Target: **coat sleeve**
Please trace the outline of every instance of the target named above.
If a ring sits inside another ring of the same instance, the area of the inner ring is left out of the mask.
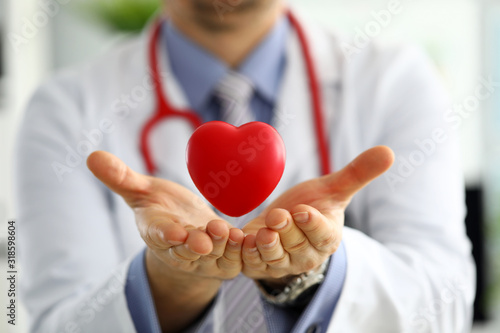
[[[376,180],[358,194],[349,208],[356,229],[345,227],[344,236],[348,266],[343,291],[327,332],[470,332],[475,286],[475,270],[471,254],[471,246],[464,229],[464,186],[459,164],[457,135],[459,113],[449,107],[447,97],[435,71],[424,55],[414,47],[381,51],[374,46],[361,54],[347,66],[344,89],[351,94],[344,100],[348,115],[342,126],[355,133],[351,140],[358,140],[362,149],[381,144],[391,147],[396,155],[395,164],[386,174]]]
[[[88,170],[85,163],[85,147],[79,147],[84,118],[78,104],[81,100],[75,87],[77,81],[72,77],[62,77],[44,85],[34,96],[27,109],[20,131],[16,153],[16,200],[19,224],[20,280],[21,299],[30,316],[30,332],[136,332],[128,311],[124,290],[130,259],[124,258],[117,239],[111,212],[109,195]]]

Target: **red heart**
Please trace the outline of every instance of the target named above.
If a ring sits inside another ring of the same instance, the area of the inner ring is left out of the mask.
[[[221,121],[211,121],[197,128],[191,137],[188,143],[186,156],[188,169],[192,179],[197,188],[212,205],[225,214],[234,217],[244,215],[259,206],[272,192],[280,180],[284,170],[285,162],[285,149],[283,141],[277,131],[270,125],[260,122],[251,122],[237,127]]]

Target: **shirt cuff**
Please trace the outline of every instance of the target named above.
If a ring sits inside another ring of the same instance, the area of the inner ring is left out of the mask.
[[[328,326],[343,288],[347,266],[347,259],[344,244],[342,241],[337,251],[331,256],[331,260],[325,275],[325,279],[322,283],[305,309],[298,315],[289,309],[276,306],[264,301],[264,307],[269,330],[270,333],[299,332],[306,332],[311,327],[316,327],[315,332],[326,332]],[[295,322],[294,317],[298,318]]]
[[[125,292],[128,308],[137,332],[146,333],[162,333],[157,315],[156,310],[151,292],[145,264],[145,257],[146,249],[143,249],[132,261],[129,267],[125,288]],[[213,308],[218,297],[218,294],[212,303],[198,321],[192,324],[190,327],[183,331],[184,333],[205,332],[210,332],[213,325]]]
[[[128,308],[137,332],[152,333],[161,333],[161,329],[159,323],[153,299],[150,288],[145,265],[145,248],[132,261],[129,267],[125,288],[125,292]]]

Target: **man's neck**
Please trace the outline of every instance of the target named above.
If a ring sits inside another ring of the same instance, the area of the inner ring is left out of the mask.
[[[177,28],[202,47],[223,61],[230,67],[234,68],[241,64],[249,54],[267,34],[284,12],[284,6],[282,1],[273,1],[266,0],[259,6],[246,6],[249,8],[227,7],[217,8],[212,6],[211,11],[198,12],[194,10],[186,10],[185,6],[177,6],[173,0],[167,8],[166,13]],[[232,12],[227,8],[233,8]],[[244,1],[240,6],[244,6]]]

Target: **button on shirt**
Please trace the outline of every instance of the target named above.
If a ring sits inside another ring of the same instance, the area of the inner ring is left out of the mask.
[[[220,60],[200,47],[179,31],[169,22],[164,22],[162,36],[166,42],[170,66],[184,93],[191,108],[199,114],[204,121],[220,120],[219,105],[213,97],[213,90],[221,78],[225,76],[229,68]],[[286,41],[290,31],[289,21],[283,16],[263,40],[236,70],[251,80],[255,89],[249,105],[257,121],[271,123],[286,63]],[[270,333],[304,332],[313,325],[318,325],[325,332],[341,292],[345,277],[346,267],[346,257],[343,242],[332,257],[324,281],[315,294],[309,305],[300,311],[278,307],[263,301],[266,323]],[[155,333],[161,332],[148,282],[145,266],[144,250],[132,262],[129,269],[125,291],[129,310],[135,326],[138,332]],[[213,319],[210,307],[204,317],[190,328],[189,332],[210,332]]]

